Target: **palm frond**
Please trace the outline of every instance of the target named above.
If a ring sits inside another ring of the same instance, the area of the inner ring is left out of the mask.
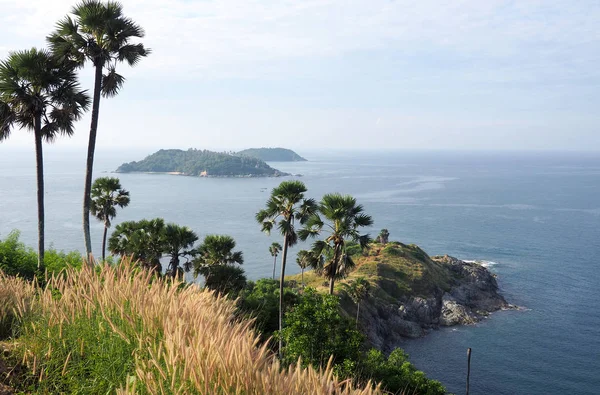
[[[124,77],[117,73],[115,68],[111,67],[106,75],[103,76],[102,81],[102,95],[105,97],[113,97],[117,95],[119,91],[122,87],[125,81]]]

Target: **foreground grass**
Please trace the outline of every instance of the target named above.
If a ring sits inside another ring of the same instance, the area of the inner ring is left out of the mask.
[[[246,394],[373,394],[381,392],[369,385],[364,388],[354,388],[349,381],[341,382],[334,377],[331,368],[320,371],[295,367],[283,369],[266,346],[258,347],[259,338],[248,321],[235,320],[235,303],[181,282],[153,278],[149,272],[137,270],[130,263],[117,266],[103,266],[95,272],[85,268],[80,271],[72,269],[62,275],[51,278],[43,289],[0,273],[0,324],[12,337],[12,355],[28,369],[17,379],[6,378],[16,390],[37,393],[49,393]]]

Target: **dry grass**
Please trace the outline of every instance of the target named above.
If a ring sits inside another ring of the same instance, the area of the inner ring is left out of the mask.
[[[349,381],[337,381],[329,367],[323,371],[293,367],[282,370],[271,352],[257,344],[259,339],[248,321],[238,321],[234,318],[235,308],[233,302],[214,296],[211,292],[163,279],[153,279],[150,273],[138,270],[128,263],[116,267],[104,266],[95,272],[86,267],[80,271],[70,270],[64,275],[50,279],[45,289],[39,290],[33,302],[35,311],[39,312],[36,319],[25,318],[35,289],[21,281],[0,276],[0,320],[6,308],[16,312],[23,321],[24,332],[19,341],[23,362],[32,372],[30,383],[39,392],[97,392],[169,394],[372,394],[381,392],[373,387],[354,388]]]
[[[31,304],[35,294],[35,286],[29,282],[21,279],[7,276],[0,270],[0,339],[11,336],[14,329],[15,320],[19,317],[24,317],[28,315],[31,308]]]

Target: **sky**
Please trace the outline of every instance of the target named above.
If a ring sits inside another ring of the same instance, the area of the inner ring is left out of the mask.
[[[124,12],[146,30],[143,42],[153,53],[134,68],[122,64],[117,70],[128,79],[119,97],[101,101],[98,148],[198,148],[231,150],[259,146],[282,146],[296,149],[331,148],[341,149],[600,150],[600,1],[575,0],[456,0],[443,2],[436,0],[262,0],[123,0]],[[0,60],[6,57],[10,51],[42,46],[58,20],[69,12],[74,0],[0,0]],[[90,118],[89,114],[78,123],[75,136],[56,140],[56,146],[86,147]],[[0,142],[0,149],[33,146],[33,136],[27,131],[15,131],[8,141]],[[82,86],[91,91],[93,80],[89,67],[80,76]]]

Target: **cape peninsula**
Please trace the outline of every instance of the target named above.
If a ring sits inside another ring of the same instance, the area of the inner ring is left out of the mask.
[[[130,173],[134,172],[171,174],[202,177],[276,177],[290,175],[271,167],[262,160],[254,157],[203,150],[191,149],[186,150],[172,149],[166,150],[162,149],[139,161],[135,161],[123,164],[116,169],[116,173]]]
[[[468,262],[449,256],[431,256],[414,244],[408,245],[398,242],[389,242],[385,244],[372,243],[369,248],[361,253],[358,248],[348,247],[356,266],[345,279],[339,280],[335,292],[341,296],[341,306],[349,317],[357,317],[357,306],[345,289],[345,284],[349,285],[358,278],[366,279],[370,285],[369,295],[360,303],[359,322],[371,345],[385,352],[389,352],[399,345],[403,339],[421,337],[427,334],[430,330],[445,326],[474,324],[494,311],[517,308],[509,304],[500,293],[496,278],[486,267],[474,262]],[[328,282],[313,271],[304,272],[305,284],[325,292]],[[287,277],[300,285],[301,275]]]

